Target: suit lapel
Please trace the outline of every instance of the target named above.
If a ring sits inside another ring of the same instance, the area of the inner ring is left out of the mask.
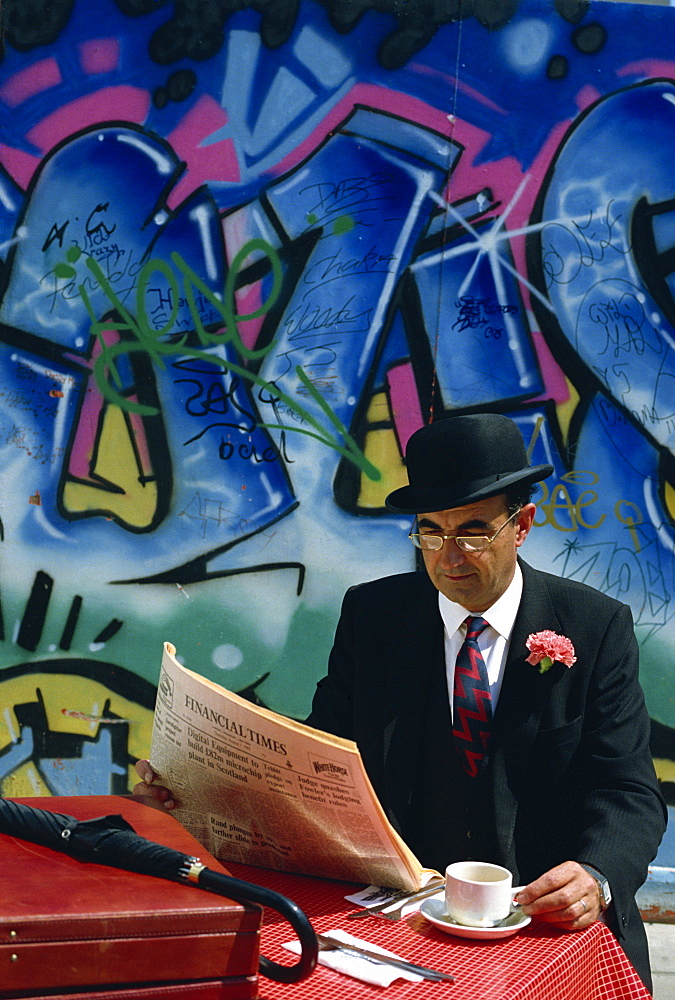
[[[491,741],[492,775],[498,838],[505,861],[509,858],[513,840],[517,806],[511,783],[508,779],[510,769],[521,769],[524,765],[540,727],[541,718],[552,686],[562,667],[557,663],[542,675],[535,666],[526,662],[527,653],[526,640],[530,634],[544,629],[558,630],[560,625],[546,585],[535,570],[520,561],[524,582],[522,599],[512,632],[502,686],[496,711]]]

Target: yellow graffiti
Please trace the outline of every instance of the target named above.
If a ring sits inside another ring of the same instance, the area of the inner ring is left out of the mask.
[[[109,404],[104,407],[104,417],[91,468],[92,481],[88,483],[68,479],[64,485],[62,499],[65,510],[72,514],[80,514],[91,511],[105,510],[123,526],[138,530],[148,528],[153,522],[157,507],[157,488],[154,479],[141,466],[137,444],[134,440],[133,415],[125,415],[117,405]]]
[[[670,482],[666,481],[664,492],[664,505],[671,518],[675,521],[675,488]]]
[[[583,483],[585,476],[589,477],[588,481],[593,485],[597,483],[598,479],[597,475],[591,472],[575,471],[563,475],[560,481],[553,486],[550,491],[546,483],[540,483],[544,498],[537,503],[537,510],[544,512],[544,520],[535,520],[535,525],[539,527],[548,524],[555,529],[562,532],[574,532],[580,526],[587,529],[593,529],[599,527],[604,521],[607,515],[603,514],[593,523],[586,521],[582,513],[585,507],[590,507],[598,501],[598,494],[593,490],[584,490],[575,501],[571,498],[566,483],[575,484]],[[557,517],[557,511],[563,511],[567,514],[570,526],[560,523]]]
[[[675,782],[675,761],[665,758],[653,758],[653,761],[657,776],[660,782]]]
[[[543,416],[539,416],[536,421],[535,425],[527,451],[528,462],[531,462],[536,442],[541,432],[541,429],[543,425]]]
[[[51,794],[50,789],[32,762],[28,762],[15,770],[2,782],[2,795],[7,798],[18,797],[45,797]]]
[[[567,441],[569,437],[569,431],[572,419],[580,400],[580,396],[572,382],[565,375],[565,380],[569,394],[568,398],[565,402],[556,404],[556,414],[561,431],[564,440]]]
[[[130,761],[148,756],[152,731],[153,711],[120,695],[101,683],[92,679],[69,673],[28,673],[0,682],[0,716],[0,758],[25,739],[14,706],[40,704],[45,714],[47,731],[51,734],[64,734],[77,735],[95,740],[99,737],[102,717],[122,719],[128,723],[128,756]],[[0,796],[11,797],[50,795],[49,787],[38,768],[39,762],[33,754],[30,760],[24,761],[0,781]],[[136,779],[133,764],[125,760],[128,787],[132,786]]]
[[[617,520],[629,528],[636,554],[641,548],[638,535],[635,528],[643,523],[643,516],[639,507],[634,503],[630,501],[620,500],[615,505],[614,509]],[[622,504],[636,512],[636,517],[626,516],[622,516],[621,511]]]
[[[383,391],[373,395],[366,416],[367,427],[363,451],[370,463],[381,471],[382,477],[377,483],[361,474],[358,507],[365,510],[380,509],[384,508],[384,498],[391,491],[407,484],[407,476],[396,435],[392,425],[392,417],[387,396]]]

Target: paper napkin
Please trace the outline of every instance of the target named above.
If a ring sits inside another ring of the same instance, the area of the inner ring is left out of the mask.
[[[415,983],[423,981],[423,977],[355,955],[348,954],[339,950],[319,951],[318,962],[339,972],[373,985],[387,987],[398,977]],[[403,957],[362,939],[355,937],[340,929],[321,931],[325,934],[347,945],[352,945],[400,959]],[[300,943],[295,940],[282,945],[288,950],[296,954],[300,954]]]

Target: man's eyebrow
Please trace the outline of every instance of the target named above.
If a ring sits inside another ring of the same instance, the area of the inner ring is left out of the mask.
[[[473,519],[458,526],[455,530],[456,534],[466,530],[477,530],[488,531],[491,527],[488,522],[478,519]],[[441,531],[443,530],[442,526],[428,518],[418,519],[418,528],[423,528]]]

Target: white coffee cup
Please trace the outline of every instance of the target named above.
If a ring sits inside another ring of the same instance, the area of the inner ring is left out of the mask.
[[[446,869],[445,878],[445,912],[458,924],[479,927],[491,927],[509,915],[512,907],[513,897],[522,887],[513,888],[511,871],[493,863],[470,861],[460,861],[449,865]]]

